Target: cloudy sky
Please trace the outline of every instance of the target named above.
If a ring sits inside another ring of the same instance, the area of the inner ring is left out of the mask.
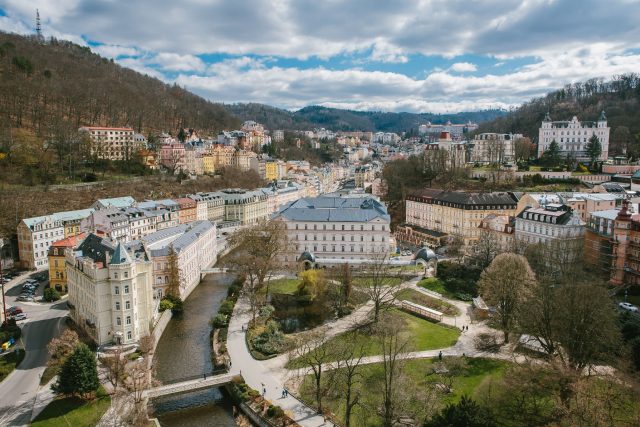
[[[45,35],[72,40],[135,70],[178,84],[216,102],[259,102],[289,109],[318,105],[367,110],[426,112],[449,112],[513,106],[571,82],[640,70],[640,1],[634,0],[277,0],[0,0],[0,30],[22,33],[33,33],[36,7],[40,10]]]

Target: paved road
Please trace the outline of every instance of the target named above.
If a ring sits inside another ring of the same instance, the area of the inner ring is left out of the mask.
[[[25,358],[17,369],[0,384],[0,425],[7,426],[25,426],[29,425],[34,407],[39,386],[40,378],[46,366],[48,356],[46,347],[52,338],[60,334],[64,326],[64,319],[68,312],[65,300],[53,304],[27,303],[16,302],[15,298],[20,294],[20,286],[16,286],[17,282],[10,282],[6,288],[6,306],[19,305],[27,315],[27,320],[18,323],[22,328],[22,344],[26,351]],[[42,285],[37,294],[42,296]]]

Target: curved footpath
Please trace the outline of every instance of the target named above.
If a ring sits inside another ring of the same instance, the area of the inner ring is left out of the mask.
[[[274,404],[279,406],[297,423],[304,427],[333,426],[329,420],[325,422],[324,418],[315,411],[291,395],[285,398],[282,397],[283,381],[266,361],[258,361],[252,357],[246,344],[244,330],[251,319],[250,306],[246,297],[241,296],[236,303],[228,328],[227,348],[232,364],[230,374],[241,374],[244,379],[249,386],[261,392],[265,387],[266,391],[265,398]]]

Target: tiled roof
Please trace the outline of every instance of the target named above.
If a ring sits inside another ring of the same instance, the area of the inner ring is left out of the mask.
[[[108,208],[108,207],[123,208],[129,207],[135,204],[136,202],[134,198],[130,196],[126,196],[122,197],[110,198],[105,199],[101,199],[97,200],[94,206],[98,204],[103,207]]]
[[[32,227],[38,224],[48,220],[53,221],[60,221],[64,222],[69,221],[80,220],[85,218],[89,216],[95,209],[90,208],[90,209],[60,212],[38,217],[28,218],[23,220],[27,226]]]
[[[142,239],[144,244],[147,248],[152,256],[165,256],[169,254],[169,248],[172,244],[174,249],[178,253],[182,250],[187,247],[200,238],[200,236],[215,227],[210,221],[197,221],[187,224],[182,224],[178,226],[159,231],[146,236]]]

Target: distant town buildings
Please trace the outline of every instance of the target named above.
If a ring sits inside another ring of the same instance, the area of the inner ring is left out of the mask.
[[[472,148],[470,151],[470,161],[474,163],[487,164],[498,164],[515,162],[515,141],[524,136],[520,134],[481,133],[475,136],[472,142]]]
[[[582,162],[590,160],[585,150],[590,138],[595,135],[599,140],[603,149],[598,160],[605,160],[608,158],[610,129],[607,125],[607,119],[603,110],[597,122],[580,121],[575,116],[569,121],[552,121],[549,114],[546,115],[539,130],[537,154],[539,158],[547,150],[553,140],[559,145],[561,157],[570,156],[577,160]]]
[[[458,141],[464,139],[465,134],[475,131],[479,126],[475,123],[469,122],[465,124],[453,124],[449,121],[444,124],[433,124],[430,122],[423,124],[418,127],[418,133],[428,139],[433,140],[438,139],[442,132],[449,132],[453,140]]]

